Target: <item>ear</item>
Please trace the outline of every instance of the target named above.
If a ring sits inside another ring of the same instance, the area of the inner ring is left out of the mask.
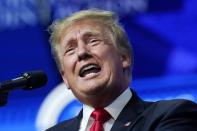
[[[131,66],[131,57],[130,59],[129,55],[123,54],[121,56],[122,66],[123,68],[127,68]]]
[[[65,71],[61,71],[61,75],[64,82],[65,83],[67,88],[70,89],[67,79],[64,72]]]

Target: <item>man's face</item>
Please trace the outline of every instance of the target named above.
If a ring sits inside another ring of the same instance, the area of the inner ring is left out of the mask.
[[[90,20],[82,20],[84,21],[77,22],[71,25],[64,33],[61,40],[59,48],[59,56],[62,66],[62,76],[64,81],[67,85],[72,91],[78,99],[87,104],[87,100],[93,96],[97,96],[108,95],[115,93],[116,94],[126,87],[122,87],[125,80],[124,71],[122,71],[130,65],[130,60],[122,56],[113,45],[112,35],[107,28],[97,22]]]

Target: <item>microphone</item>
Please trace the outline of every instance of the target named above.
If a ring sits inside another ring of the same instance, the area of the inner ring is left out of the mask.
[[[47,83],[47,75],[42,71],[36,70],[38,71],[32,71],[23,73],[22,76],[16,78],[11,80],[5,81],[0,83],[0,92],[7,92],[14,89],[19,89],[30,90],[43,86]]]

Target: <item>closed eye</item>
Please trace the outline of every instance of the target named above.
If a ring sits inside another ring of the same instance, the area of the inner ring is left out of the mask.
[[[75,52],[75,48],[73,47],[68,47],[67,49],[66,47],[65,53],[66,55],[70,55],[74,53]]]
[[[90,40],[91,43],[96,42],[99,40],[97,39],[94,39]]]
[[[90,39],[88,43],[92,45],[96,45],[100,43],[100,40],[98,39]]]
[[[74,53],[77,45],[77,43],[76,39],[72,39],[68,40],[65,44],[65,46],[64,49],[65,47],[64,54],[65,55],[70,55]]]

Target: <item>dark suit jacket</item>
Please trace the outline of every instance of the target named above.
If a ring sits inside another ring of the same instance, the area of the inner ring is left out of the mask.
[[[146,102],[142,100],[137,96],[135,92],[133,92],[133,95],[131,99],[121,112],[117,119],[112,127],[111,131],[197,131],[197,105],[194,103],[190,101],[184,100],[164,100],[156,102]],[[82,111],[81,111],[78,116],[70,120],[67,120],[58,124],[53,127],[48,129],[47,131],[78,131],[80,126],[80,122],[82,118]]]

